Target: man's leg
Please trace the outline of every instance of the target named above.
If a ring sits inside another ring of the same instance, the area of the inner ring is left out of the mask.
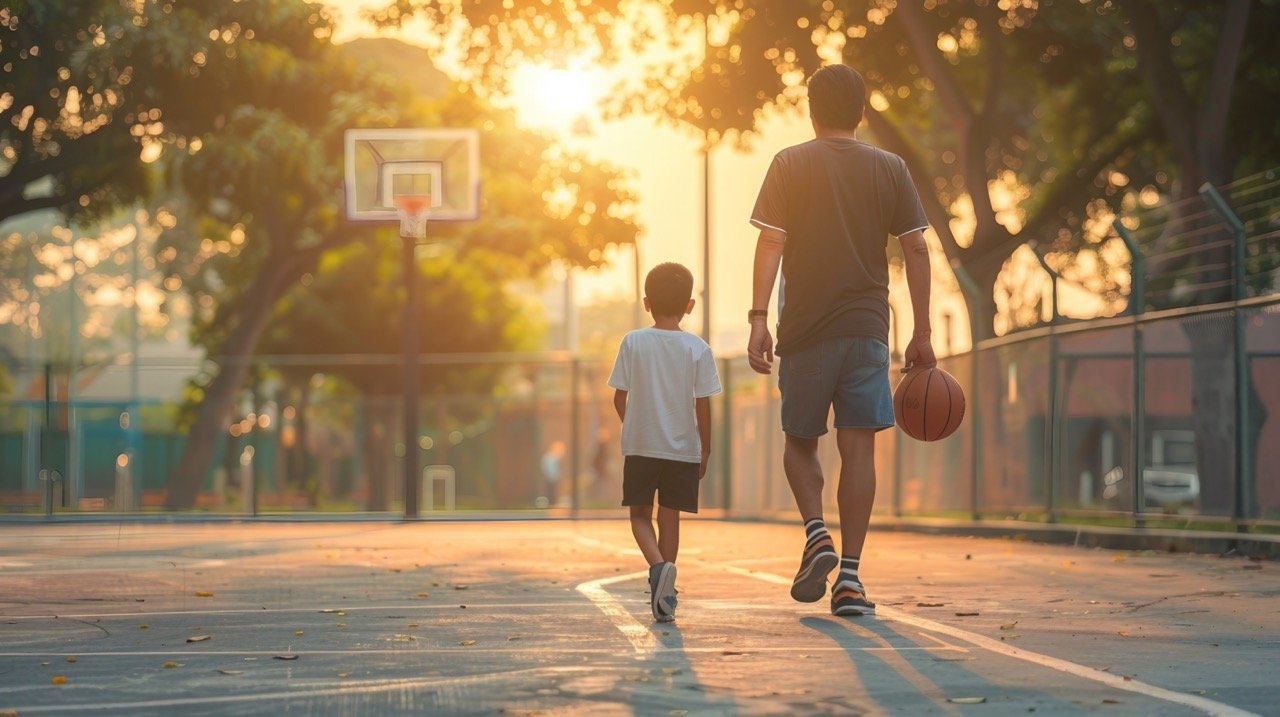
[[[801,516],[805,523],[806,541],[799,569],[789,592],[795,600],[802,602],[817,602],[826,593],[826,578],[838,561],[833,542],[823,522],[822,492],[824,481],[817,453],[818,440],[814,438],[800,438],[787,434],[784,452],[784,468]]]
[[[818,438],[801,438],[786,434],[783,461],[785,474],[794,496],[801,516],[804,521],[823,517],[822,491],[824,482],[821,465],[817,455]]]
[[[837,428],[837,441],[841,459],[840,481],[837,494],[841,523],[842,554],[840,560],[840,570],[832,591],[832,612],[837,615],[850,616],[875,614],[875,604],[866,599],[866,591],[858,574],[859,563],[864,545],[875,495],[876,483],[874,456],[875,431],[871,429]]]
[[[839,509],[842,555],[860,557],[864,545],[876,491],[876,479],[874,457],[875,431],[871,429],[837,428],[837,443],[841,459],[841,466],[837,497]]]

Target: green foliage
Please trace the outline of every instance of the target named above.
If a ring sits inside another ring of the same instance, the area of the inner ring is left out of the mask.
[[[609,63],[649,61],[641,77],[614,92],[611,107],[615,112],[652,112],[706,132],[709,138],[748,138],[765,111],[800,107],[804,78],[824,62],[844,61],[863,71],[872,101],[866,126],[879,144],[906,157],[948,258],[990,288],[1013,251],[1029,239],[1052,246],[1060,264],[1081,250],[1101,259],[1092,225],[1133,204],[1134,194],[1147,186],[1169,195],[1179,179],[1176,151],[1153,104],[1150,77],[1141,65],[1127,11],[1156,15],[1168,29],[1176,67],[1193,98],[1205,97],[1223,23],[1225,3],[1058,0],[995,3],[987,0],[937,0],[921,4],[875,0],[669,0],[659,3],[565,1],[539,5],[481,0],[397,0],[372,17],[393,26],[415,15],[438,29],[468,26],[472,32],[457,33],[478,91],[504,92],[509,69],[525,58],[555,59],[571,53]],[[1229,119],[1234,175],[1277,165],[1277,113],[1252,110],[1278,101],[1277,46],[1267,36],[1278,18],[1276,2],[1253,2]],[[1118,282],[1106,275],[1095,290],[1114,296]],[[1004,195],[1010,186],[1018,190],[1010,207]],[[1191,113],[1177,121],[1196,123]]]

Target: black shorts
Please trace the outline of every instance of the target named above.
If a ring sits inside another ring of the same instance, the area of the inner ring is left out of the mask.
[[[698,501],[700,464],[643,456],[629,455],[624,457],[623,496],[622,506],[653,506],[656,490],[659,506],[691,513],[697,513]]]

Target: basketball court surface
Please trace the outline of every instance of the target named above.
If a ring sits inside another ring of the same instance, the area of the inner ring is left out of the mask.
[[[1273,563],[1212,556],[1079,549],[1000,539],[968,539],[871,530],[862,576],[881,610],[877,617],[833,618],[826,603],[798,604],[786,594],[802,544],[799,526],[700,519],[684,523],[679,569],[680,608],[675,624],[651,622],[644,566],[624,520],[378,523],[0,524],[0,714],[99,714],[774,715],[778,714],[1109,715],[1280,714],[1280,572]]]

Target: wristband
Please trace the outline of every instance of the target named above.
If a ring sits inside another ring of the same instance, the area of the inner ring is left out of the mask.
[[[750,309],[748,312],[748,320],[749,322],[753,320],[758,317],[761,318],[766,318],[768,315],[768,309]]]

